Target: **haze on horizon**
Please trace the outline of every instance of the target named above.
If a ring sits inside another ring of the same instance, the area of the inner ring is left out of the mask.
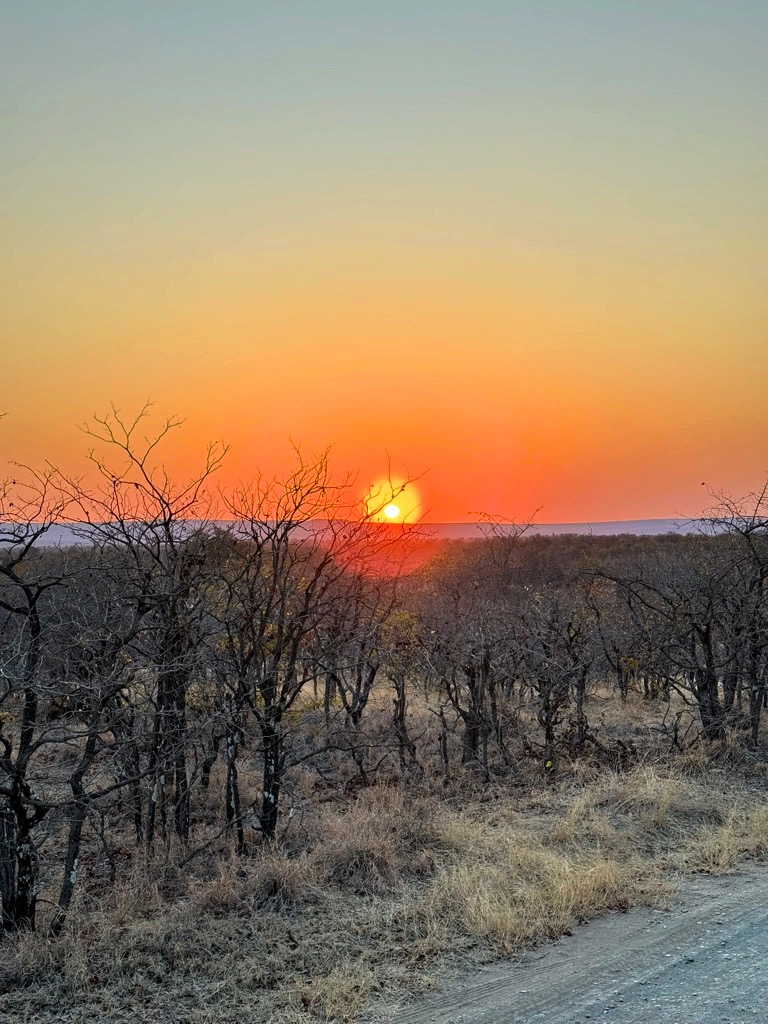
[[[766,262],[765,164],[768,10],[761,2],[569,0],[385,3],[232,0],[199,3],[32,0],[0,9],[0,82],[5,95],[2,209],[6,241],[0,260],[5,288],[0,460],[78,467],[88,443],[75,426],[110,405],[136,412],[151,396],[158,415],[186,417],[166,456],[180,475],[196,467],[206,440],[222,438],[233,446],[222,475],[230,480],[289,468],[290,438],[312,452],[333,444],[333,463],[367,483],[383,477],[388,452],[396,473],[417,473],[423,507],[432,522],[463,522],[475,511],[552,523],[693,516],[708,502],[700,483],[742,494],[760,486],[768,470],[764,269]]]

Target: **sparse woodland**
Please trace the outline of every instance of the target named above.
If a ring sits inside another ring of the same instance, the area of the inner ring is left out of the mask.
[[[768,502],[764,493],[738,503],[718,495],[694,535],[538,538],[490,524],[482,541],[436,543],[425,528],[382,526],[369,506],[361,515],[352,481],[334,477],[326,455],[303,459],[283,481],[257,480],[225,494],[217,490],[216,473],[226,450],[212,446],[196,479],[178,482],[161,468],[166,427],[146,441],[143,418],[129,424],[115,414],[92,425],[89,482],[21,469],[0,492],[0,893],[5,966],[0,973],[0,1019],[90,1019],[191,1021],[352,1019],[429,986],[440,957],[488,958],[549,937],[602,910],[665,897],[681,870],[727,870],[741,858],[768,852],[763,714],[768,692]],[[70,523],[81,543],[52,547],[49,532],[56,523]]]

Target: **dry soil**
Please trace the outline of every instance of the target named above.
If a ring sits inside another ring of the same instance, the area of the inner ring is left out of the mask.
[[[456,980],[417,1004],[402,1009],[392,1024],[582,1024],[603,1021],[613,1024],[741,1024],[768,1023],[768,870],[756,867],[726,877],[698,876],[687,880],[668,908],[640,909],[605,916],[579,928],[550,947],[526,953],[519,961],[492,966],[471,977]]]

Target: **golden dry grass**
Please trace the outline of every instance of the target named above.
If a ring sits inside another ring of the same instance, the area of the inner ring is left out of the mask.
[[[441,964],[477,964],[559,935],[576,924],[604,911],[667,899],[681,871],[729,871],[742,859],[768,856],[768,813],[761,794],[725,772],[689,773],[645,765],[625,774],[595,775],[584,765],[558,787],[541,785],[514,798],[502,787],[452,787],[440,798],[430,784],[408,793],[395,786],[371,787],[345,803],[323,803],[285,847],[264,847],[241,861],[230,854],[203,856],[186,875],[168,861],[141,863],[96,902],[82,892],[63,940],[53,943],[42,933],[24,936],[8,946],[0,975],[6,1019],[53,1021],[65,1007],[68,1022],[103,1019],[196,1024],[245,1020],[284,1022],[353,1020],[430,985]]]
[[[693,845],[688,855],[686,863],[689,870],[696,870],[714,874],[721,874],[732,870],[744,859],[762,859],[768,857],[768,807],[756,807],[732,812],[722,826]]]

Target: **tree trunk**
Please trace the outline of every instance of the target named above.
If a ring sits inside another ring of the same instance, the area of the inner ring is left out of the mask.
[[[79,852],[83,826],[87,815],[87,805],[83,800],[76,804],[70,823],[63,878],[57,907],[51,924],[50,931],[52,936],[58,936],[62,931],[75,887],[77,879],[77,869]]]
[[[24,698],[18,752],[12,775],[12,789],[6,814],[12,815],[13,823],[5,816],[4,835],[15,853],[15,866],[10,866],[10,903],[7,914],[4,903],[3,916],[11,930],[35,930],[38,872],[38,859],[32,831],[48,811],[40,808],[28,816],[24,799],[30,794],[26,779],[29,762],[32,755],[34,735],[38,713],[38,697],[35,684],[40,659],[42,628],[38,610],[35,603],[30,609],[27,619],[30,635],[24,666]]]
[[[575,691],[575,713],[574,717],[576,729],[575,742],[576,749],[581,749],[586,741],[588,730],[588,723],[585,710],[586,691],[587,679],[587,669],[583,668],[579,673],[576,679],[574,687]]]
[[[324,678],[324,714],[326,726],[330,726],[332,713],[332,707],[339,685],[339,680],[336,672],[327,672]]]
[[[471,711],[464,716],[464,730],[462,738],[462,764],[469,765],[475,765],[479,764],[480,725],[476,715]]]
[[[58,936],[63,928],[77,880],[77,868],[82,832],[87,815],[88,804],[83,785],[85,774],[93,760],[96,748],[98,717],[96,714],[89,724],[89,734],[80,762],[70,781],[74,804],[70,819],[68,840],[66,852],[63,878],[57,907],[50,929],[52,936]]]
[[[221,736],[216,732],[211,739],[211,750],[204,758],[201,769],[200,782],[201,790],[206,791],[209,789],[211,772],[218,757]]]
[[[16,885],[15,900],[11,925],[13,930],[35,930],[36,916],[38,865],[37,853],[31,834],[31,829],[26,816],[20,826],[17,820],[16,859]]]
[[[492,730],[495,736],[497,745],[505,764],[510,764],[510,759],[505,743],[503,722],[498,707],[498,698],[496,682],[492,674],[489,674],[488,683],[490,713]]]
[[[393,702],[393,724],[398,743],[399,757],[401,768],[406,768],[406,755],[410,756],[412,762],[416,762],[416,751],[415,746],[408,733],[406,720],[407,700],[406,677],[398,674],[393,677],[395,696]]]
[[[10,808],[3,808],[0,812],[0,899],[2,903],[2,929],[9,932],[15,927],[16,911],[16,881],[17,847],[16,836],[17,832],[15,818]]]
[[[237,767],[237,759],[238,749],[235,735],[232,731],[228,731],[226,738],[227,773],[225,801],[227,822],[235,827],[236,841],[236,848],[238,855],[242,855],[245,850],[244,830],[243,826],[241,808]]]
[[[263,835],[269,839],[273,839],[276,833],[278,818],[279,799],[284,768],[284,759],[283,740],[280,728],[280,719],[276,717],[262,719],[261,726],[263,749],[263,787],[261,811],[258,819]]]

